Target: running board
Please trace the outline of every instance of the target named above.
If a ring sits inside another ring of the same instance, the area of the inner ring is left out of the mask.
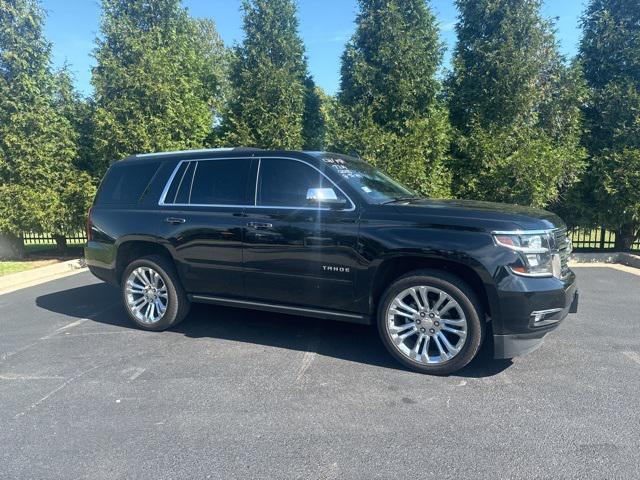
[[[190,294],[187,296],[192,302],[206,303],[226,306],[237,307],[259,310],[288,314],[314,317],[363,324],[370,324],[370,320],[368,316],[359,314],[339,312],[335,311],[310,308],[298,307],[254,301],[234,299],[204,295]]]

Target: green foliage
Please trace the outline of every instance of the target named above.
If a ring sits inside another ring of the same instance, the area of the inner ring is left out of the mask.
[[[400,181],[421,195],[437,198],[444,198],[450,195],[451,175],[443,161],[447,154],[450,134],[447,112],[440,107],[435,106],[421,118],[410,119],[399,125],[398,130],[390,130],[375,123],[372,119],[372,115],[364,115],[354,118],[346,108],[334,104],[333,114],[337,121],[330,133],[330,138],[334,138],[333,149],[358,156],[362,154],[366,160]]]
[[[326,128],[326,119],[322,112],[323,104],[326,98],[326,94],[318,87],[315,84],[312,77],[308,76],[305,81],[305,95],[302,136],[304,140],[303,149],[306,150],[318,151],[323,150],[325,146]]]
[[[15,236],[26,230],[60,234],[63,230],[78,228],[83,224],[83,217],[95,191],[90,176],[73,168],[78,155],[78,133],[59,108],[55,79],[50,69],[50,46],[42,34],[43,13],[35,0],[0,0],[0,236]]]
[[[62,114],[71,125],[77,134],[77,142],[78,152],[77,156],[74,160],[74,165],[81,170],[95,174],[92,151],[93,129],[93,105],[91,100],[83,98],[75,89],[73,85],[74,79],[67,65],[64,65],[63,68],[54,74],[54,107],[58,113]]]
[[[93,72],[92,82],[95,88],[95,129],[94,146],[99,165],[98,171],[103,172],[110,163],[131,154],[147,151],[156,151],[202,147],[211,137],[215,118],[222,107],[225,85],[224,79],[228,55],[211,21],[190,19],[178,0],[157,0],[153,2],[139,2],[128,0],[102,0],[103,12],[100,36],[95,53],[97,64]]]
[[[292,0],[244,0],[243,5],[244,16],[243,25],[245,36],[243,43],[236,47],[230,78],[233,94],[222,129],[225,144],[231,146],[252,146],[279,149],[298,149],[315,140],[303,138],[303,120],[305,112],[305,100],[307,71],[303,44],[297,32],[296,6]]]
[[[342,57],[340,102],[347,107],[367,106],[376,125],[401,125],[407,120],[422,117],[433,104],[439,87],[435,74],[442,58],[443,49],[438,37],[438,29],[436,19],[423,0],[360,0],[360,11],[356,19],[357,28]]]
[[[543,74],[555,54],[555,47],[550,23],[539,16],[541,0],[457,0],[456,4],[460,12],[459,20],[456,26],[458,40],[453,57],[453,74],[449,81],[451,122],[456,128],[466,132],[474,123],[489,127],[517,124],[532,125],[536,123],[535,111],[544,94],[538,87]]]
[[[640,170],[638,159],[640,155],[640,9],[636,2],[617,0],[592,0],[583,18],[584,35],[581,42],[579,55],[590,91],[589,99],[584,110],[586,129],[583,142],[589,151],[591,159],[583,185],[579,193],[574,195],[576,203],[587,207],[580,209],[580,221],[584,224],[596,221],[617,232],[618,248],[626,248],[640,233],[640,203],[638,199]]]
[[[542,207],[558,196],[561,187],[577,181],[577,173],[574,167],[576,150],[574,145],[554,142],[542,129],[531,127],[524,127],[508,129],[487,129],[477,125],[470,129],[470,134],[457,136],[453,145],[456,160],[454,164],[458,167],[455,171],[459,175],[454,182],[454,189],[459,192],[464,192],[464,197]],[[460,172],[468,174],[463,177]]]
[[[342,58],[341,89],[338,96],[339,106],[334,108],[336,121],[328,127],[332,148],[352,153],[356,152],[375,165],[422,194],[437,197],[449,196],[450,175],[445,166],[450,132],[446,112],[436,99],[440,86],[435,75],[442,57],[442,46],[438,38],[438,30],[435,17],[423,0],[361,0],[356,32],[348,44]]]
[[[619,230],[622,225],[629,224],[634,225],[636,232],[640,225],[640,148],[627,148],[618,150],[605,151],[602,156],[595,159],[594,170],[601,174],[602,188],[598,191],[603,197],[599,203],[605,208],[600,214],[600,220],[606,224],[615,225]]]
[[[581,132],[581,102],[584,97],[584,85],[578,65],[566,66],[559,54],[550,22],[540,17],[540,0],[456,0],[461,15],[457,26],[458,40],[453,61],[454,70],[448,82],[451,122],[456,130],[453,146],[454,190],[457,196],[546,206],[555,201],[579,178],[585,153],[579,144]]]

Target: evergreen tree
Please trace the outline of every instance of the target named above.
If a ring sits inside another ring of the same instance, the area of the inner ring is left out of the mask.
[[[50,45],[42,35],[43,13],[36,0],[0,0],[0,245],[1,255],[22,256],[24,252],[20,236],[23,231],[60,234],[80,226],[94,192],[90,177],[74,169],[73,163],[78,154],[77,133],[67,119],[55,107],[55,80],[50,68]]]
[[[356,19],[357,28],[342,57],[341,84],[338,100],[335,148],[349,152],[356,152],[422,194],[433,196],[449,196],[450,175],[445,166],[449,134],[447,114],[437,98],[440,85],[435,76],[444,51],[439,40],[436,19],[424,0],[359,0],[360,11]]]
[[[308,76],[305,81],[305,96],[303,118],[303,127],[302,134],[304,143],[303,150],[311,150],[318,151],[323,150],[325,146],[326,126],[326,121],[322,111],[323,106],[323,102],[327,98],[322,89],[316,86],[311,76]]]
[[[627,250],[640,235],[640,6],[637,1],[619,0],[591,0],[582,21],[584,32],[579,55],[584,67],[584,74],[590,90],[590,96],[585,111],[586,128],[584,142],[590,154],[590,163],[578,203],[583,205],[581,221],[592,224],[596,222],[616,232],[616,249]]]
[[[103,172],[110,162],[118,160],[127,155],[142,152],[202,147],[211,137],[215,118],[221,109],[227,53],[211,22],[190,19],[178,0],[156,0],[149,2],[130,0],[102,0],[103,13],[100,36],[95,53],[97,64],[93,72],[92,82],[95,88],[95,131],[94,146],[100,165],[99,172]]]
[[[232,146],[253,146],[265,148],[300,149],[306,142],[303,133],[307,71],[304,47],[297,30],[296,6],[292,0],[244,0],[242,6],[244,15],[243,26],[245,37],[243,43],[236,47],[231,72],[232,97],[223,127],[225,144]]]
[[[481,199],[544,206],[556,201],[567,188],[578,180],[583,165],[584,151],[580,146],[581,122],[580,106],[585,94],[579,68],[565,65],[564,60],[559,54],[553,32],[553,25],[540,16],[541,0],[456,0],[460,15],[456,28],[458,37],[453,60],[453,72],[448,82],[450,119],[456,131],[453,146],[455,176],[453,186],[456,195]]]
[[[55,87],[54,106],[59,113],[63,115],[76,131],[78,152],[76,159],[74,159],[74,165],[79,169],[91,173],[96,173],[94,168],[92,150],[93,126],[93,104],[91,100],[82,97],[74,87],[74,79],[68,65],[65,64],[59,71],[55,72]]]

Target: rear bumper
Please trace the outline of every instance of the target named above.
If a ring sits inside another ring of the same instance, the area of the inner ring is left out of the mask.
[[[85,246],[84,251],[85,259],[88,267],[91,273],[98,278],[110,284],[117,284],[119,279],[116,278],[115,262],[113,260],[113,249],[108,245],[100,242],[90,241]]]
[[[115,271],[111,269],[104,268],[88,265],[89,271],[95,276],[99,279],[113,285],[118,285],[118,281],[116,278]]]
[[[521,289],[520,293],[512,288],[504,292],[509,310],[503,313],[502,321],[494,323],[494,358],[511,358],[529,353],[540,347],[546,335],[557,327],[566,318],[569,313],[577,313],[579,297],[574,274],[572,273],[567,279],[561,281],[556,279],[516,279],[516,283]],[[554,280],[556,288],[547,290],[543,288],[553,285]],[[508,285],[513,288],[514,283]]]

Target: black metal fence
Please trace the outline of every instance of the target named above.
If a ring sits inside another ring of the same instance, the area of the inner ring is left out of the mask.
[[[570,234],[573,244],[574,251],[612,251],[615,246],[615,232],[609,231],[603,228],[583,229],[579,227],[570,231]],[[53,247],[57,245],[55,236],[48,234],[37,234],[25,232],[23,236],[25,246],[32,245],[45,247],[50,244]],[[86,242],[86,233],[81,231],[65,235],[67,245],[80,245]],[[631,251],[640,251],[640,239],[631,246]]]
[[[22,235],[24,245],[27,246],[32,245],[45,246],[50,245],[54,246],[57,245],[56,236],[49,234],[40,234],[28,232],[24,232]],[[79,232],[69,233],[64,235],[67,245],[79,245],[86,242],[86,233],[81,231]]]
[[[615,243],[616,237],[615,232],[609,231],[601,227],[590,229],[577,228],[570,231],[574,251],[613,251],[615,247]],[[631,246],[631,251],[640,251],[640,239]]]

